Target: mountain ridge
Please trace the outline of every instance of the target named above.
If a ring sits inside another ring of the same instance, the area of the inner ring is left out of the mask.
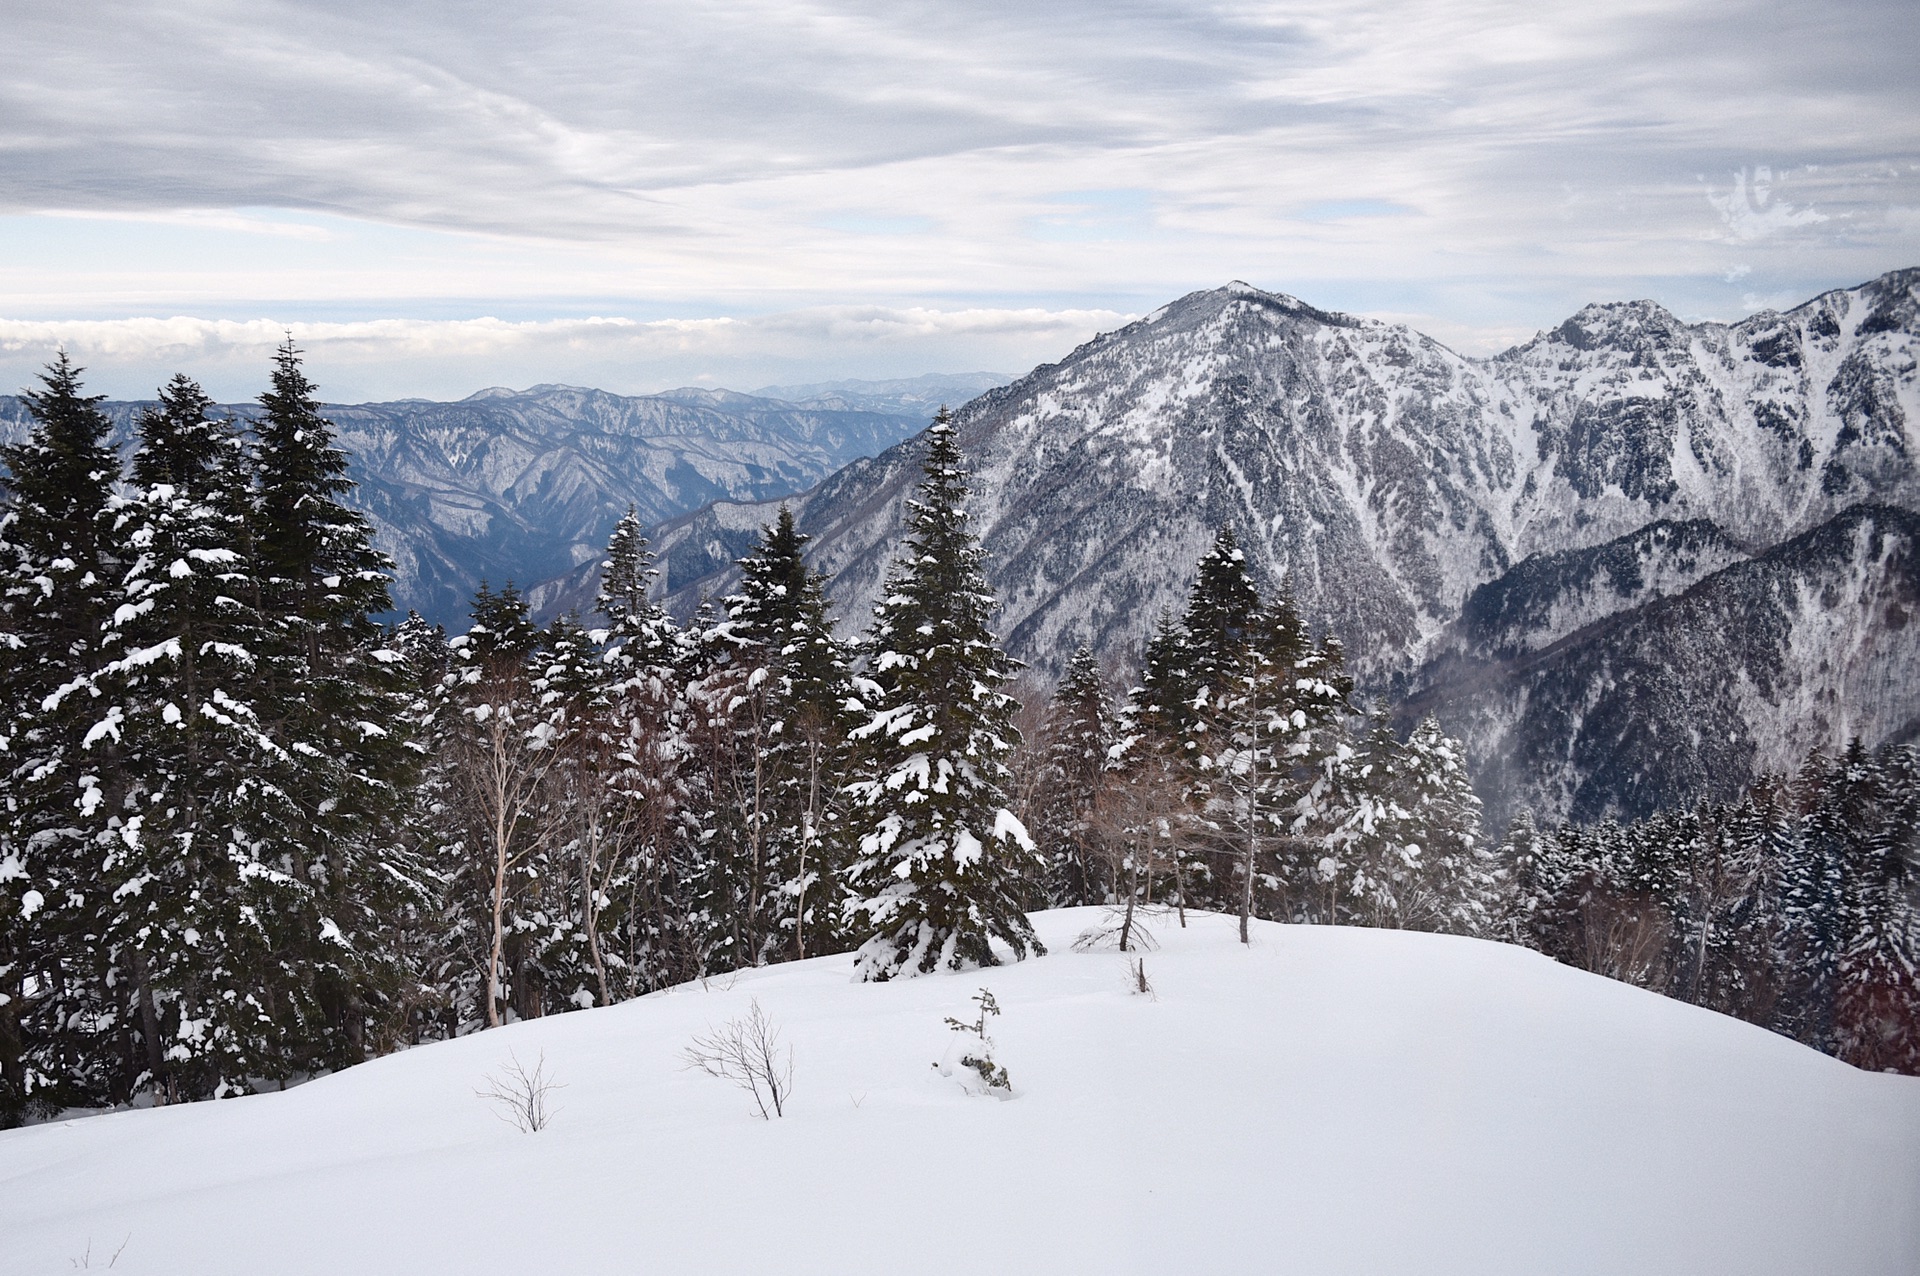
[[[1731,324],[1687,324],[1653,302],[1593,303],[1552,329],[1487,359],[1467,358],[1406,327],[1333,312],[1243,285],[1194,292],[960,407],[954,422],[973,475],[972,517],[1001,606],[999,630],[1011,653],[1050,675],[1078,645],[1132,659],[1160,612],[1181,607],[1192,567],[1220,523],[1233,522],[1263,590],[1287,581],[1311,621],[1342,636],[1365,694],[1390,700],[1416,687],[1475,593],[1542,555],[1593,550],[1656,525],[1692,526],[1712,544],[1694,580],[1870,503],[1920,509],[1920,385],[1914,376],[1920,269],[1906,269]],[[840,622],[861,627],[899,540],[901,501],[919,477],[916,437],[840,471],[790,502],[817,565],[830,573]],[[724,502],[659,525],[663,598],[678,612],[731,586],[731,567],[776,505]],[[1590,591],[1583,605],[1603,616],[1629,605]],[[1684,570],[1653,592],[1691,585]]]
[[[587,387],[545,384],[522,390],[489,386],[459,401],[407,400],[325,406],[358,486],[349,498],[376,525],[376,544],[396,560],[395,605],[460,628],[474,587],[481,581],[535,583],[597,556],[614,524],[631,503],[649,522],[664,519],[724,496],[766,497],[802,490],[856,458],[891,444],[925,424],[919,417],[866,409],[812,406],[726,392],[672,391],[662,395],[624,396]],[[0,439],[22,436],[30,424],[23,399],[0,395]],[[151,400],[103,403],[122,447],[130,445],[134,418]],[[258,405],[246,402],[221,407],[236,418],[253,419]]]

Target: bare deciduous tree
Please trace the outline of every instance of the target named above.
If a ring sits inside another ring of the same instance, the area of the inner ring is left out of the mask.
[[[486,1076],[487,1089],[476,1091],[476,1096],[495,1104],[500,1117],[524,1133],[536,1133],[546,1128],[557,1111],[551,1107],[551,1093],[564,1086],[547,1073],[543,1051],[533,1068],[528,1071],[511,1051],[499,1077]]]
[[[756,1000],[751,1000],[748,1014],[696,1038],[682,1053],[689,1066],[730,1081],[751,1094],[763,1120],[781,1116],[792,1089],[792,1052],[789,1046],[783,1057],[779,1047],[779,1032]]]

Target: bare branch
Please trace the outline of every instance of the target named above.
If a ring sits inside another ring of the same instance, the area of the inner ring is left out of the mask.
[[[500,1077],[487,1076],[488,1089],[476,1091],[476,1095],[495,1104],[500,1117],[525,1133],[536,1133],[547,1127],[558,1110],[550,1107],[551,1091],[566,1087],[546,1073],[543,1051],[531,1072],[527,1070],[511,1052]]]
[[[751,1094],[763,1120],[781,1116],[792,1089],[792,1052],[789,1046],[783,1058],[779,1049],[779,1033],[756,1000],[751,1000],[748,1014],[695,1039],[682,1053],[689,1067],[696,1067],[712,1076],[728,1080]]]

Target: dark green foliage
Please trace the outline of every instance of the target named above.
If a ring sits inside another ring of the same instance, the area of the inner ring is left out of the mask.
[[[852,733],[865,747],[864,776],[850,789],[862,831],[856,859],[849,869],[855,923],[866,937],[855,966],[866,979],[997,964],[990,942],[996,938],[1021,955],[1041,950],[1021,905],[1024,877],[1039,865],[1025,828],[1006,808],[1013,702],[1003,689],[1014,671],[987,626],[994,602],[981,573],[979,548],[967,526],[965,481],[950,419],[943,409],[928,431],[923,483],[909,506],[909,533],[890,575],[867,641],[872,716]]]
[[[840,880],[848,856],[840,780],[846,763],[851,681],[846,653],[832,633],[822,575],[804,564],[805,537],[797,532],[790,510],[783,506],[774,524],[763,529],[754,553],[741,560],[742,584],[708,639],[720,649],[716,666],[700,690],[728,734],[721,772],[736,818],[731,824],[739,950],[754,962],[838,950],[845,935]]]
[[[102,805],[99,835],[113,850],[101,863],[107,904],[97,912],[98,942],[134,985],[148,1076],[141,1084],[167,1100],[243,1092],[253,1080],[283,1077],[300,1065],[286,1049],[286,1024],[275,1014],[288,995],[267,973],[277,968],[276,948],[298,931],[307,903],[304,886],[285,873],[266,846],[266,832],[299,818],[269,777],[280,767],[260,700],[259,655],[271,647],[270,631],[257,609],[248,542],[246,452],[231,422],[209,418],[211,402],[190,379],[176,377],[140,421],[134,493],[120,508],[116,529],[132,556],[108,635],[115,659],[97,675],[92,689],[114,716],[119,802]]]
[[[339,499],[350,487],[346,463],[291,339],[278,351],[258,422],[253,551],[258,560],[260,610],[274,629],[261,660],[265,694],[276,706],[268,731],[285,762],[270,778],[284,796],[286,819],[262,835],[282,853],[281,868],[308,892],[308,906],[299,925],[277,950],[297,1024],[289,1034],[298,1067],[342,1066],[366,1056],[368,1026],[391,1015],[404,977],[389,947],[384,916],[427,887],[422,866],[406,861],[396,823],[413,756],[396,728],[407,720],[404,673],[373,616],[390,608],[385,559],[374,547],[370,525]]]
[[[1891,746],[1870,752],[1856,742],[1837,761],[1815,752],[1792,781],[1762,779],[1740,803],[1665,813],[1635,824],[1539,831],[1518,823],[1511,836],[1520,932],[1529,942],[1560,959],[1768,1026],[1863,1067],[1920,1073],[1920,767],[1913,748]]]
[[[104,628],[113,613],[123,560],[114,535],[113,484],[121,477],[118,459],[106,444],[109,423],[81,387],[78,370],[62,352],[42,376],[42,389],[24,396],[35,425],[25,442],[0,451],[7,470],[0,526],[0,611],[0,678],[4,821],[0,828],[0,1074],[0,1125],[17,1121],[29,1110],[126,1097],[136,1064],[124,1050],[132,1008],[122,986],[110,989],[90,902],[99,897],[102,823],[124,797],[115,772],[119,750],[109,707],[97,703],[93,682],[111,659]]]
[[[1313,643],[1289,595],[1283,591],[1270,603],[1262,603],[1230,527],[1222,527],[1199,564],[1188,606],[1177,630],[1163,621],[1148,650],[1144,682],[1134,695],[1130,717],[1142,734],[1135,749],[1172,755],[1184,774],[1187,800],[1200,818],[1178,853],[1181,901],[1237,912],[1245,923],[1256,914],[1309,918],[1332,898],[1323,839],[1301,834],[1325,832],[1337,822],[1334,768],[1345,742],[1350,686],[1337,642]]]
[[[1101,798],[1109,783],[1110,752],[1117,741],[1116,725],[1105,684],[1092,650],[1083,647],[1074,655],[1051,702],[1046,727],[1046,753],[1034,808],[1044,814],[1036,842],[1046,867],[1045,892],[1049,905],[1064,906],[1107,902],[1114,889],[1112,865],[1101,849]]]

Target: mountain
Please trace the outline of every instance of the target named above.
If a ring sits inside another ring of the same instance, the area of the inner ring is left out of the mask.
[[[1920,515],[1895,506],[1861,505],[1751,558],[1739,559],[1678,588],[1688,573],[1727,553],[1706,524],[1665,525],[1589,550],[1541,557],[1474,593],[1445,650],[1420,670],[1417,689],[1399,709],[1405,721],[1432,712],[1467,745],[1470,768],[1494,829],[1522,808],[1587,822],[1607,816],[1635,819],[1698,797],[1728,797],[1758,773],[1789,774],[1814,747],[1836,749],[1855,737],[1877,744],[1920,739]],[[1622,608],[1572,627],[1624,583]],[[1516,597],[1535,616],[1514,615]]]
[[[831,405],[804,405],[721,390],[689,389],[633,398],[556,384],[523,390],[487,389],[458,402],[407,401],[326,407],[351,458],[357,506],[375,521],[380,547],[396,559],[395,604],[462,628],[468,600],[480,579],[532,584],[599,557],[614,523],[631,502],[649,522],[666,519],[721,498],[757,500],[803,490],[856,458],[873,454],[926,425],[926,417]],[[0,438],[18,437],[28,427],[24,403],[0,396]],[[106,403],[124,442],[143,403]],[[229,405],[236,416],[252,417],[256,404]]]
[[[1049,956],[961,976],[853,984],[847,955],[783,964],[403,1051],[279,1093],[103,1115],[0,1132],[0,1276],[108,1266],[133,1273],[568,1273],[689,1272],[1142,1273],[1276,1270],[1341,1273],[1909,1273],[1920,1238],[1920,1080],[1863,1072],[1761,1029],[1505,945],[1433,934],[1257,922],[1245,948],[1228,917],[1157,918],[1145,966],[1155,996],[1129,994],[1123,954],[1072,949],[1101,909],[1036,914]],[[762,1122],[747,1094],[686,1064],[688,1045],[759,1006],[778,1032],[777,1057],[793,1069],[785,1117]],[[1003,1010],[989,1028],[1015,1097],[973,1096],[937,1066],[983,983]],[[555,1080],[547,1128],[523,1135],[478,1096],[515,1063]]]
[[[997,373],[979,372],[960,374],[926,374],[911,378],[883,380],[841,380],[800,385],[763,387],[753,393],[762,397],[795,402],[805,406],[846,408],[929,419],[940,405],[957,406],[984,392],[1011,382],[1015,378]]]
[[[1425,665],[1471,635],[1453,628],[1481,587],[1506,582],[1477,605],[1493,609],[1483,641],[1533,648],[1821,526],[1862,502],[1920,510],[1920,380],[1915,379],[1920,270],[1905,270],[1734,324],[1686,324],[1650,301],[1594,305],[1528,342],[1489,359],[1469,359],[1406,327],[1330,312],[1240,283],[1190,295],[962,407],[955,419],[974,474],[973,518],[1002,607],[1000,632],[1015,656],[1053,673],[1077,645],[1132,656],[1162,610],[1181,606],[1194,563],[1221,522],[1231,522],[1268,588],[1286,579],[1307,614],[1343,638],[1364,692],[1388,699],[1431,684]],[[864,624],[900,535],[903,499],[919,477],[916,439],[839,472],[792,503],[846,622]],[[662,526],[657,539],[669,600],[678,607],[730,585],[730,566],[773,507],[723,501]],[[1641,576],[1611,574],[1576,597],[1554,585],[1555,572],[1589,570],[1551,556],[1606,548],[1617,560],[1647,555]],[[1889,687],[1908,717],[1920,709],[1920,684]],[[1801,650],[1792,657],[1819,662],[1831,653]]]

